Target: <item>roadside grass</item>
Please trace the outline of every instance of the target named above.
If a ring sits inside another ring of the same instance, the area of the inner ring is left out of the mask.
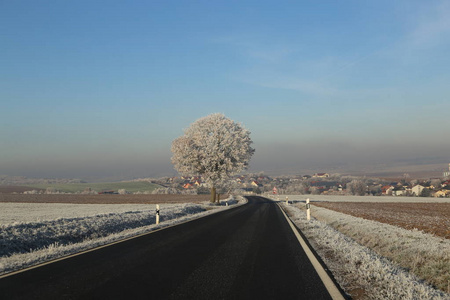
[[[353,202],[314,202],[314,205],[356,217],[393,225],[399,227],[409,230],[420,230],[429,234],[443,238],[450,239],[450,203],[399,203]]]
[[[25,253],[30,251],[30,249],[37,249],[44,248],[56,243],[63,245],[75,243],[79,243],[85,240],[91,240],[107,236],[111,234],[120,232],[128,229],[142,227],[155,224],[156,215],[155,210],[153,205],[148,205],[142,209],[124,211],[116,213],[114,212],[92,215],[64,218],[58,218],[50,220],[33,222],[15,222],[11,224],[0,225],[1,232],[0,247],[0,256],[9,256],[15,253]],[[186,203],[182,204],[168,205],[162,204],[161,207],[162,214],[160,220],[162,222],[205,211],[202,205]],[[108,205],[104,205],[105,211]],[[72,209],[77,209],[73,205]]]
[[[318,220],[326,223],[342,233],[350,237],[360,244],[373,250],[378,254],[389,259],[434,286],[446,292],[450,281],[450,240],[424,233],[418,230],[407,230],[391,225],[387,224],[355,217],[314,206],[314,215]]]
[[[161,186],[147,182],[109,182],[105,183],[82,183],[60,184],[48,184],[26,185],[29,187],[40,189],[52,188],[59,191],[69,193],[83,192],[86,188],[90,188],[95,191],[100,192],[103,190],[111,190],[116,192],[120,189],[124,189],[129,192],[143,192],[147,191],[151,192]]]
[[[9,209],[9,215],[17,214],[17,217],[11,216],[0,218],[0,275],[8,273],[51,260],[115,242],[213,213],[243,204],[247,201],[243,197],[232,198],[222,201],[222,206],[214,206],[212,210],[209,202],[201,203],[160,203],[160,224],[155,224],[156,216],[154,205],[126,204],[121,205],[111,204],[59,204],[37,203],[18,203],[13,206],[9,203],[0,203],[0,211],[5,207]],[[66,211],[60,214],[62,208]]]
[[[358,218],[321,208],[313,207],[311,221],[307,221],[304,209],[304,204],[287,205],[283,203],[283,207],[288,211],[295,224],[299,227],[325,262],[343,289],[355,299],[450,299],[447,289],[450,272],[450,241],[417,231],[407,230],[390,225]],[[439,291],[431,286],[439,287]]]

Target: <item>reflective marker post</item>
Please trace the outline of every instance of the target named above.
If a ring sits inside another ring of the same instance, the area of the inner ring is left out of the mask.
[[[158,204],[156,206],[156,224],[159,224],[160,210],[160,208]]]
[[[307,219],[309,222],[310,218],[310,200],[308,197],[306,200],[306,205]]]

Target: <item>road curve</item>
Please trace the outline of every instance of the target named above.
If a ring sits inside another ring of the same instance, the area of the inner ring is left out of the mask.
[[[304,252],[276,203],[261,197],[248,197],[248,204],[136,238],[0,279],[0,299],[332,299]]]

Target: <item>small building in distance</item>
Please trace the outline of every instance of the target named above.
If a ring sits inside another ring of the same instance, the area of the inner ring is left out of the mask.
[[[444,198],[446,197],[450,197],[450,190],[446,189],[442,189],[438,191],[434,194],[434,197]]]
[[[444,172],[443,171],[443,176],[444,178],[449,177],[450,177],[450,162],[449,165],[449,170]]]
[[[314,177],[323,178],[327,178],[331,176],[327,173],[316,173],[312,176]]]
[[[422,192],[425,187],[421,185],[416,185],[410,190],[412,190],[412,194],[415,196],[420,196]]]

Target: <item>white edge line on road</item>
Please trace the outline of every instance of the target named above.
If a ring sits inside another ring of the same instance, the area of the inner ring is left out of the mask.
[[[123,239],[117,241],[93,248],[85,250],[72,254],[58,258],[29,267],[1,275],[0,274],[0,279],[1,279],[21,273],[47,265],[67,259],[88,253],[117,244],[133,239],[148,235],[156,232],[176,226],[184,224],[204,217],[212,215],[216,213],[232,209],[239,207],[248,203],[248,201],[245,197],[245,202],[229,208],[224,210],[217,211],[203,216],[193,218],[186,221],[170,225],[154,230],[134,236]]]
[[[284,211],[281,206],[277,203],[277,204],[288,222],[291,228],[301,245],[307,256],[324,284],[330,295],[334,300],[345,300],[341,293],[334,283],[315,256],[309,247],[299,233],[293,223]]]

